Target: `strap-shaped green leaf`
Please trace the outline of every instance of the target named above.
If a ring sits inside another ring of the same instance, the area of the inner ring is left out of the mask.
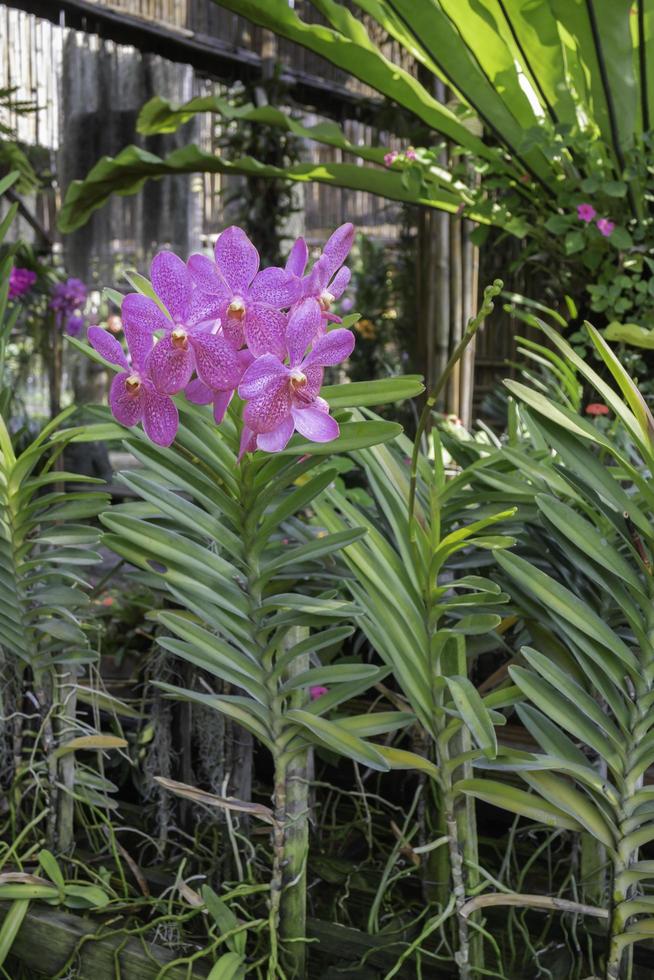
[[[497,754],[497,740],[494,726],[487,708],[477,690],[468,678],[461,676],[446,677],[447,683],[455,705],[463,721],[469,729],[478,745],[487,757],[494,758]]]
[[[527,792],[497,781],[474,778],[458,781],[454,787],[454,791],[464,793],[539,823],[549,826],[578,831],[583,829],[579,822],[567,813],[536,794]]]
[[[312,736],[316,740],[337,753],[376,770],[383,771],[388,771],[389,765],[378,750],[362,739],[343,728],[335,722],[299,709],[291,709],[286,715],[287,721],[295,723]]]

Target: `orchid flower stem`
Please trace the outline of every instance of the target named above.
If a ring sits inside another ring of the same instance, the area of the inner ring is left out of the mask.
[[[477,332],[494,308],[493,300],[500,294],[503,288],[503,282],[497,278],[493,283],[485,288],[482,303],[476,316],[470,319],[462,337],[449,359],[444,370],[434,386],[425,403],[420,417],[414,442],[411,464],[411,474],[409,496],[409,524],[410,538],[414,538],[414,514],[417,478],[417,468],[421,439],[426,429],[432,412],[454,369]]]

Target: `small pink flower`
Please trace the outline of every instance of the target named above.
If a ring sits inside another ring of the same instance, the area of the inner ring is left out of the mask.
[[[607,237],[607,238],[611,236],[615,228],[615,223],[606,218],[601,218],[597,220],[596,225],[602,236]]]
[[[596,416],[607,415],[611,412],[608,406],[602,403],[591,403],[586,406],[585,411],[587,415]]]
[[[325,686],[317,685],[309,687],[309,691],[311,700],[314,701],[325,695],[329,693],[329,688]]]
[[[13,300],[28,292],[37,279],[37,274],[28,268],[14,267],[10,271],[8,299]]]
[[[585,223],[590,223],[596,216],[596,211],[592,205],[588,203],[584,203],[577,205],[577,210],[578,218]]]
[[[404,154],[406,160],[411,161],[415,161],[417,158],[417,154],[415,149],[413,146],[409,146],[406,150]]]
[[[126,356],[120,343],[110,332],[98,326],[91,326],[88,331],[88,339],[91,345],[106,361],[124,369],[115,376],[110,389],[109,401],[112,412],[117,421],[128,427],[132,427],[142,421],[145,433],[152,442],[164,447],[171,445],[177,432],[178,424],[178,410],[170,397],[157,391],[149,375],[147,365],[153,342],[152,334],[148,328],[125,322],[124,329],[131,361]]]
[[[398,156],[398,152],[393,150],[388,152],[384,156],[384,162],[385,166],[391,168]]]
[[[313,298],[317,300],[320,306],[324,326],[328,320],[340,322],[340,318],[331,312],[332,304],[341,297],[349,284],[352,272],[344,263],[352,247],[355,231],[354,225],[348,222],[336,229],[326,243],[319,258],[315,263],[309,275],[304,278],[302,289],[302,299]]]

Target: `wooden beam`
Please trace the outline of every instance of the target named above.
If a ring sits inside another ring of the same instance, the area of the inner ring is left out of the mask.
[[[153,53],[174,62],[189,64],[201,73],[225,82],[262,77],[264,59],[252,50],[229,43],[217,37],[153,21],[118,10],[95,0],[1,0],[5,5],[48,20],[54,24],[93,34],[120,44],[131,45],[143,52]],[[284,65],[281,74],[282,81],[289,86],[293,98],[303,105],[314,108],[322,114],[339,119],[353,119],[371,123],[384,103],[382,99],[365,98],[342,85],[309,72]]]

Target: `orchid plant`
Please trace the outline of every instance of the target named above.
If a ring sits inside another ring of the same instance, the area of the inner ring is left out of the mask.
[[[148,574],[148,581],[165,592],[174,608],[153,614],[161,626],[160,646],[199,669],[203,690],[160,684],[168,696],[210,706],[246,729],[271,753],[274,765],[273,807],[202,793],[203,801],[260,819],[272,827],[272,864],[269,905],[270,943],[266,951],[267,976],[304,976],[306,887],[308,752],[317,744],[378,770],[392,769],[399,761],[385,745],[372,744],[368,737],[402,728],[413,719],[408,712],[388,711],[359,716],[333,717],[334,709],[387,676],[390,668],[339,653],[360,613],[356,604],[340,596],[340,549],[367,533],[359,527],[331,533],[297,518],[308,513],[338,473],[327,457],[388,441],[402,432],[397,423],[351,416],[352,409],[410,397],[423,389],[418,377],[324,386],[324,369],[341,364],[353,350],[354,335],[333,308],[350,278],[345,264],[355,228],[346,223],[333,234],[308,272],[308,247],[301,238],[293,247],[285,267],[260,270],[257,250],[240,228],[227,228],[217,240],[214,256],[194,255],[186,263],[170,252],[159,253],[151,264],[151,283],[139,276],[130,277],[138,289],[120,301],[126,348],[109,332],[93,325],[88,332],[90,348],[71,338],[72,342],[117,371],[108,397],[115,424],[81,427],[72,438],[124,437],[142,468],[118,476],[142,500],[114,506],[102,516],[106,545]],[[195,787],[160,779],[163,788],[194,799]],[[335,658],[324,666],[317,655],[322,649]]]

